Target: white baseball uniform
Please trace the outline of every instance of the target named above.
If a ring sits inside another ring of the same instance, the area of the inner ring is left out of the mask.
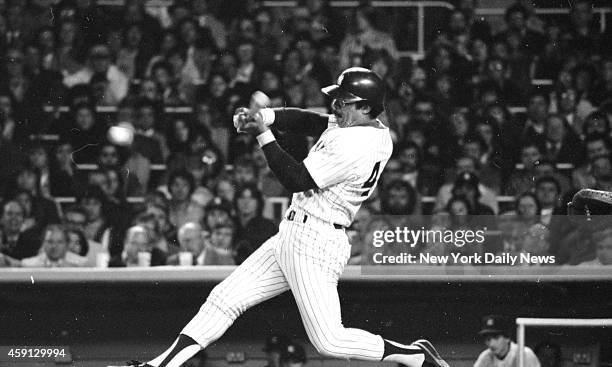
[[[497,358],[491,350],[489,349],[484,350],[479,356],[477,360],[474,364],[474,367],[514,367],[518,366],[518,344],[511,342],[509,351],[506,356],[502,359]],[[540,363],[536,355],[529,347],[525,347],[524,353],[525,357],[525,367],[540,367]]]
[[[319,189],[295,193],[285,219],[281,222],[278,234],[268,240],[227,278],[215,287],[198,313],[186,326],[181,333],[193,338],[201,347],[205,347],[220,337],[239,315],[251,307],[291,289],[295,298],[307,333],[315,348],[323,355],[341,358],[355,358],[365,360],[380,361],[384,352],[384,342],[382,337],[362,330],[346,328],[342,325],[340,305],[337,289],[337,282],[350,255],[350,244],[342,227],[349,226],[363,201],[368,198],[392,152],[392,142],[389,129],[377,120],[379,126],[358,126],[341,128],[331,122],[303,162]],[[149,363],[157,366],[167,355],[168,351]],[[419,366],[423,359],[422,355],[417,357],[415,364]]]

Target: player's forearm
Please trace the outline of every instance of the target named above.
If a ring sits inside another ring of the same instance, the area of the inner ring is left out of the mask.
[[[280,182],[288,191],[292,193],[305,191],[317,188],[317,186],[304,164],[296,161],[293,157],[283,150],[273,137],[272,133],[269,131],[258,136],[258,140],[262,146],[262,148],[270,168]],[[265,137],[261,136],[268,135]]]
[[[273,119],[273,123],[272,127],[277,130],[284,132],[291,132],[308,136],[319,136],[327,128],[329,120],[329,115],[319,113],[311,111],[295,108],[273,108],[271,114],[266,117],[269,119]]]

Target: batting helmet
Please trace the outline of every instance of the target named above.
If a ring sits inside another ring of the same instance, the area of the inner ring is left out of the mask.
[[[382,80],[375,73],[368,69],[359,67],[353,67],[344,70],[338,78],[337,83],[321,89],[323,93],[335,99],[341,100],[346,103],[352,103],[360,101],[368,101],[375,115],[380,114],[384,109],[385,86]]]

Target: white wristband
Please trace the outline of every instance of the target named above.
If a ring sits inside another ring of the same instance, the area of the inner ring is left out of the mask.
[[[263,122],[264,122],[265,126],[269,126],[273,124],[275,120],[275,113],[273,109],[269,108],[263,108],[259,110],[260,115],[261,114]]]
[[[271,130],[266,130],[266,131],[258,135],[256,138],[260,146],[261,147],[276,140]]]

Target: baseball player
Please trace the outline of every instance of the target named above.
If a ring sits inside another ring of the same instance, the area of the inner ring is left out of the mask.
[[[514,367],[518,366],[518,345],[510,339],[510,328],[506,318],[500,315],[489,315],[482,318],[482,327],[478,334],[483,340],[487,348],[481,352],[478,358],[474,364],[474,367]],[[525,366],[530,367],[540,367],[540,363],[536,355],[529,347],[525,347],[524,353],[525,359]]]
[[[399,363],[411,367],[421,367],[426,361],[438,367],[449,367],[430,343],[423,339],[404,345],[359,329],[347,328],[342,325],[337,283],[350,254],[350,247],[345,230],[351,223],[362,202],[370,196],[392,152],[392,142],[389,129],[376,117],[383,112],[384,88],[382,80],[370,70],[362,68],[349,68],[340,75],[336,84],[323,88],[322,92],[332,98],[332,116],[294,108],[262,109],[256,112],[245,108],[238,109],[233,121],[238,131],[255,135],[262,148],[271,169],[285,188],[293,193],[292,202],[277,234],[268,240],[229,276],[214,288],[197,314],[184,328],[172,345],[162,354],[145,364],[132,363],[136,366],[176,367],[219,338],[242,313],[253,306],[289,290],[293,293],[309,338],[319,353],[330,357]],[[283,150],[276,141],[271,126],[280,131],[291,131],[319,138],[303,161],[298,162]]]

